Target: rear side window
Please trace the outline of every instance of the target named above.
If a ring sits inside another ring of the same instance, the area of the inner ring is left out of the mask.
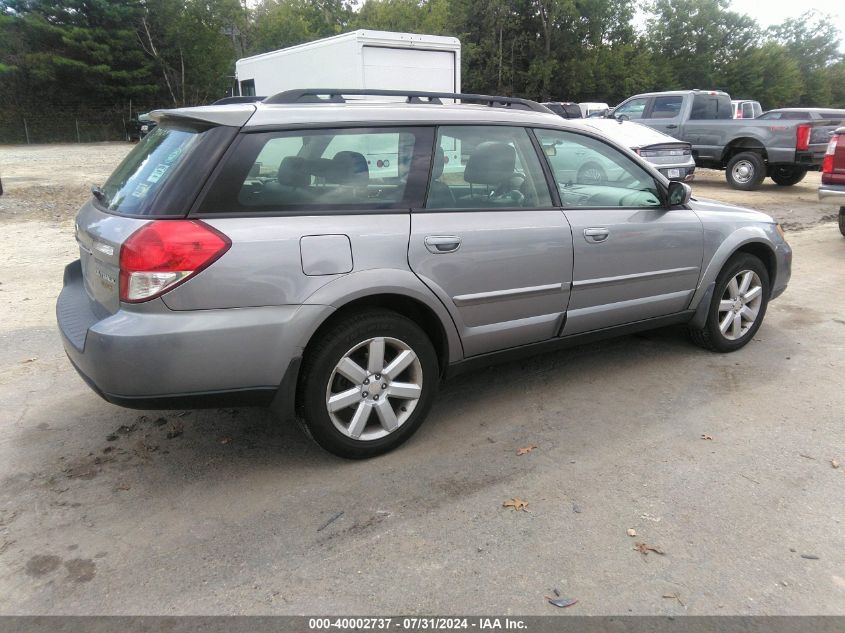
[[[294,213],[323,211],[408,209],[422,202],[431,154],[432,128],[353,128],[243,134],[235,150],[220,171],[200,207],[199,213]]]
[[[729,95],[707,94],[694,94],[692,109],[689,119],[696,120],[706,120],[729,119],[733,118],[731,101]]]
[[[678,95],[676,96],[659,96],[655,97],[651,113],[648,118],[653,119],[670,118],[674,118],[678,116],[680,111],[683,100],[683,96]]]
[[[171,203],[161,204],[161,195],[168,183],[176,179],[175,175],[189,159],[208,133],[197,129],[159,125],[134,148],[112,174],[101,188],[102,193],[97,196],[97,202],[111,212],[124,215],[140,216],[157,215],[183,215],[188,209],[174,209]]]

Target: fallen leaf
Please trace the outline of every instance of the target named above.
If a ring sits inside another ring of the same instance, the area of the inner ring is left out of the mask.
[[[512,508],[516,511],[517,510],[527,511],[528,502],[522,500],[518,498],[514,498],[504,502],[502,507],[508,507]]]
[[[117,490],[126,491],[127,491],[130,489],[130,485],[126,484],[120,484],[117,486]]]
[[[633,537],[637,536],[637,534],[636,530],[632,528],[628,528],[626,532],[629,537]]]
[[[840,467],[840,463],[839,461],[835,459],[831,459],[830,464],[831,462],[831,466],[835,469],[837,469]]]
[[[565,608],[574,605],[579,601],[577,599],[565,598],[554,598],[550,596],[544,596],[550,604],[560,608]]]
[[[701,439],[704,440],[711,440],[713,439],[712,436],[711,436],[707,434],[701,434]]]
[[[666,554],[664,552],[656,548],[645,543],[636,543],[634,549],[636,551],[640,552],[643,556],[647,556],[650,551],[662,556]]]
[[[37,357],[33,357],[31,358],[26,359],[22,361],[21,360],[21,364],[31,363],[37,360]]]
[[[535,444],[530,446],[525,447],[521,448],[518,448],[516,452],[517,456],[520,456],[529,453],[535,449],[538,448]]]

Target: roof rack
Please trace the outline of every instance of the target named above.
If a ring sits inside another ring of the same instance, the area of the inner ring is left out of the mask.
[[[366,89],[304,89],[288,90],[266,98],[262,103],[271,104],[334,103],[346,103],[344,96],[382,96],[405,97],[406,103],[424,103],[442,105],[441,99],[459,99],[463,101],[484,104],[490,107],[502,107],[527,110],[544,113],[552,113],[549,109],[537,102],[525,99],[510,97],[460,93],[409,91],[401,90]]]

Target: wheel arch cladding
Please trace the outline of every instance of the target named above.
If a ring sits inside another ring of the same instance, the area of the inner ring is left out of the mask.
[[[775,251],[769,238],[761,227],[747,226],[736,231],[722,242],[710,259],[699,282],[698,287],[689,305],[690,309],[696,309],[709,287],[716,279],[719,273],[730,259],[740,252],[748,253],[757,257],[763,262],[769,276],[770,287],[772,286],[776,277],[777,269],[777,263]]]
[[[441,320],[435,312],[422,301],[405,295],[392,293],[379,293],[355,298],[340,306],[320,324],[311,337],[305,348],[304,355],[307,355],[312,344],[324,333],[346,318],[348,315],[370,309],[379,309],[393,312],[402,315],[415,323],[425,332],[435,349],[441,374],[445,373],[445,369],[449,362],[449,345],[448,336]]]

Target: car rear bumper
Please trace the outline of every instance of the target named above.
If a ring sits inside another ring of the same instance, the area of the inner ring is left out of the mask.
[[[72,364],[93,390],[110,402],[135,408],[190,408],[231,404],[267,404],[274,398],[290,367],[295,367],[313,327],[333,310],[327,306],[272,306],[218,310],[170,311],[160,300],[103,315],[89,299],[84,288],[80,263],[76,261],[66,268],[64,285],[57,302],[57,319],[65,350]]]
[[[818,190],[818,196],[820,200],[837,200],[841,204],[845,204],[845,185],[828,185],[822,184]]]

